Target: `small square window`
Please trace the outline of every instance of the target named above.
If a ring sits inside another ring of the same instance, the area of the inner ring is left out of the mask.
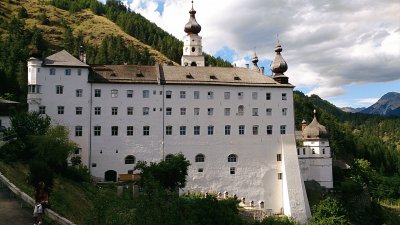
[[[59,106],[57,107],[58,111],[58,114],[64,114],[64,106]]]
[[[271,116],[272,114],[272,108],[267,108],[266,110],[266,114],[267,116]]]
[[[149,115],[149,107],[143,107],[143,115]]]
[[[166,126],[166,135],[172,135],[172,128],[174,127],[170,126]]]
[[[133,96],[133,90],[127,90],[127,98],[132,98]]]
[[[94,126],[94,136],[101,136],[101,126]]]
[[[278,173],[278,180],[282,180],[282,173]]]
[[[150,91],[148,90],[143,90],[143,98],[149,98]]]
[[[97,115],[101,115],[101,107],[95,107],[94,110],[94,114]]]
[[[201,172],[199,173],[203,172],[203,168],[198,168],[198,172]]]
[[[226,116],[230,116],[230,108],[224,108],[224,115]]]
[[[245,133],[245,125],[239,125],[239,135],[244,135]]]
[[[80,107],[75,107],[76,111],[76,115],[82,115],[82,109],[84,108]]]
[[[143,126],[143,136],[149,136],[150,128],[149,126]]]
[[[224,92],[224,98],[225,100],[229,100],[230,98],[230,92]]]
[[[101,89],[95,89],[95,96],[93,97],[101,97]]]
[[[127,136],[133,136],[133,126],[127,126]]]
[[[166,108],[166,115],[172,115],[172,109],[173,108],[170,107]]]
[[[118,107],[112,107],[112,115],[117,115],[118,113]]]
[[[266,93],[266,100],[271,100],[271,93]]]
[[[198,91],[194,91],[194,99],[199,99],[200,96],[200,92]]]
[[[244,95],[244,93],[242,92],[238,92],[238,97],[239,99],[243,99]]]
[[[82,97],[83,90],[81,89],[76,89],[76,97]]]
[[[273,131],[272,128],[273,130],[273,126],[271,125],[267,125],[267,135],[272,135]]]
[[[69,76],[70,74],[71,76],[71,69],[65,69],[65,75]]]
[[[200,135],[200,126],[194,126],[194,135]]]
[[[253,135],[258,135],[259,131],[259,126],[258,125],[254,125],[252,128]]]
[[[118,90],[114,89],[112,90],[111,91],[111,97],[113,98],[117,98],[118,96]]]
[[[50,68],[49,73],[49,75],[56,75],[56,69],[54,68]]]
[[[172,97],[172,91],[166,91],[166,97],[167,99],[171,99]]]
[[[61,85],[56,85],[56,94],[63,94],[63,86]]]
[[[252,92],[252,98],[253,100],[257,100],[258,98],[258,93],[256,92]]]
[[[180,135],[186,135],[186,126],[180,126]]]
[[[186,115],[186,108],[180,108],[180,115]]]
[[[281,154],[277,154],[277,161],[282,161],[282,155]]]
[[[234,167],[230,167],[230,174],[232,174],[232,175],[236,173],[236,168]]]
[[[112,126],[111,129],[111,136],[118,136],[118,126]]]
[[[231,126],[229,125],[225,125],[225,135],[230,135],[231,133]]]
[[[252,108],[252,116],[258,116],[258,108]]]
[[[180,97],[181,99],[185,99],[186,97],[186,91],[180,91]]]
[[[287,115],[287,108],[282,108],[282,115],[285,116]]]
[[[80,69],[78,69],[77,75],[80,76],[82,75],[82,70]]]
[[[194,108],[194,115],[199,115],[200,109],[201,108]]]
[[[207,111],[208,111],[208,115],[212,116],[213,114],[213,108],[208,108]]]
[[[280,128],[280,134],[286,134],[286,125],[281,125]]]
[[[133,115],[133,109],[135,108],[131,107],[127,107],[127,115]]]
[[[210,92],[207,92],[207,99],[213,99],[214,97],[214,93],[212,91],[208,91]]]
[[[39,106],[39,114],[46,114],[46,106]]]
[[[96,163],[92,163],[92,167],[97,167],[97,164]]]
[[[287,94],[286,93],[282,93],[282,100],[287,100]]]
[[[208,135],[214,135],[214,126],[208,126]]]
[[[75,126],[75,136],[82,136],[82,126]]]

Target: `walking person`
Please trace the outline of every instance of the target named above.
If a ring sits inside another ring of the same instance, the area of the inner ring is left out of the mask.
[[[41,225],[42,223],[44,213],[45,209],[48,205],[48,198],[49,196],[48,191],[44,182],[39,182],[35,189],[35,203],[33,216],[34,218],[34,225]]]

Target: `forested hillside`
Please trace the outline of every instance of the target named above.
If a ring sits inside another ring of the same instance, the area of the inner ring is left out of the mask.
[[[119,1],[113,0],[109,1],[104,5],[96,0],[54,0],[50,1],[38,0],[9,0],[0,2],[0,64],[0,96],[25,103],[26,93],[26,61],[31,56],[43,58],[61,49],[65,49],[74,55],[78,57],[79,46],[84,46],[87,53],[87,63],[92,64],[120,64],[124,63],[150,65],[156,62],[180,64],[180,59],[182,55],[182,42],[166,32],[140,15],[130,11]],[[206,65],[221,66],[231,66],[229,62],[206,55]]]

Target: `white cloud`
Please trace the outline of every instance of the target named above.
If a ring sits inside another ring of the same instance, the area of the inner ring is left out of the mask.
[[[358,105],[369,106],[375,103],[380,99],[378,98],[366,98],[362,99],[356,99],[356,101]]]
[[[400,33],[399,17],[400,1],[384,0],[379,1],[369,0],[337,0],[333,1],[325,0],[246,0],[229,0],[224,1],[204,0],[195,2],[194,6],[197,11],[196,17],[202,28],[200,35],[203,36],[203,49],[207,52],[212,54],[226,46],[234,50],[237,54],[234,59],[238,66],[244,64],[244,57],[252,55],[255,46],[259,59],[273,59],[275,53],[273,51],[277,33],[284,50],[282,54],[289,66],[287,74],[294,85],[299,86],[314,87],[313,93],[328,97],[339,95],[345,93],[341,86],[352,84],[363,83],[385,82],[398,80],[400,76]],[[170,33],[181,39],[184,35],[183,28],[189,18],[190,2],[179,0],[129,0],[131,9],[140,13]],[[157,10],[158,4],[163,4],[164,11],[161,15]]]

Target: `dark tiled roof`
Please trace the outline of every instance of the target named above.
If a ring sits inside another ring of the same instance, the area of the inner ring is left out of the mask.
[[[89,67],[89,66],[76,58],[66,51],[64,50],[61,51],[56,53],[52,55],[51,55],[44,59],[43,66],[62,66],[81,67]]]
[[[91,67],[92,71],[90,77],[90,82],[99,83],[158,83],[158,71],[156,66],[127,65],[92,65]]]

